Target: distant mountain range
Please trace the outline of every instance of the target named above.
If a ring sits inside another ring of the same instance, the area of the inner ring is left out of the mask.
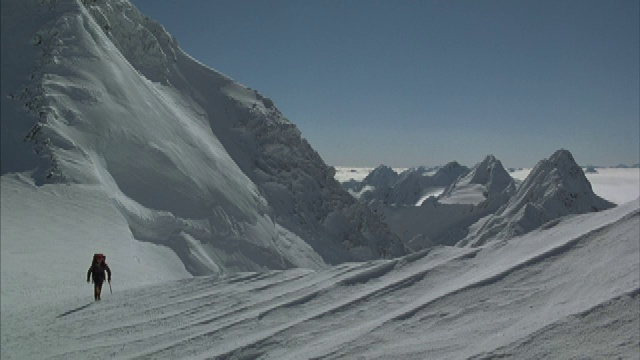
[[[399,175],[387,166],[381,166],[373,170],[362,182],[351,181],[343,185],[358,199],[372,208],[403,240],[408,248],[415,251],[437,245],[478,246],[492,239],[503,239],[521,235],[569,214],[579,214],[611,208],[613,204],[595,195],[581,167],[577,165],[570,152],[566,150],[558,150],[548,159],[541,160],[523,182],[516,182],[504,168],[499,160],[490,155],[470,169],[453,162],[441,168],[434,174],[427,174],[424,170],[410,169]]]

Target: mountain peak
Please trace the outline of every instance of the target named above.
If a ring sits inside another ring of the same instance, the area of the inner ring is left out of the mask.
[[[2,96],[2,170],[34,173],[34,169],[43,163],[51,169],[41,173],[53,187],[64,181],[71,186],[88,185],[108,195],[128,226],[127,231],[135,240],[167,246],[179,256],[188,272],[197,275],[295,267],[318,268],[330,264],[404,254],[403,245],[368,208],[354,200],[334,179],[334,173],[301,135],[299,130],[280,113],[270,99],[201,64],[179,48],[174,38],[158,23],[145,16],[126,0],[48,2],[32,0],[7,2],[15,34],[2,40],[2,74],[13,74],[1,86],[19,96]],[[26,163],[22,153],[4,150],[22,143],[26,135],[44,159]]]
[[[565,162],[570,164],[575,163],[574,157],[573,156],[571,152],[565,149],[560,149],[556,151],[549,157],[549,159],[547,160],[554,162]]]
[[[571,214],[580,214],[612,208],[613,204],[595,195],[589,182],[580,166],[575,161],[571,153],[565,149],[557,151],[547,159],[543,159],[538,163],[520,186],[516,193],[507,204],[492,216],[474,233],[469,235],[463,243],[470,242],[475,245],[481,245],[491,237],[508,238],[526,233],[552,220]]]
[[[486,156],[482,162],[486,162],[491,163],[498,161],[494,155],[490,154]]]
[[[385,186],[391,186],[398,180],[399,176],[391,167],[384,165],[379,165],[366,176],[362,183],[363,185],[368,186],[380,187]]]
[[[461,176],[444,191],[440,198],[443,203],[464,203],[478,205],[481,201],[501,195],[502,201],[506,202],[507,198],[515,192],[515,182],[504,168],[499,160],[492,155],[488,155],[479,163],[474,166],[468,173]]]

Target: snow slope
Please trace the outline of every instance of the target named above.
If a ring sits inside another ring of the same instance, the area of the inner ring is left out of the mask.
[[[104,252],[107,256],[107,261],[113,269],[113,279],[120,289],[134,288],[138,286],[178,279],[191,276],[176,253],[167,247],[135,240],[128,228],[126,220],[114,205],[109,193],[97,185],[60,186],[56,185],[36,186],[31,178],[23,175],[6,175],[1,178],[2,198],[0,212],[0,228],[1,250],[0,254],[1,296],[0,303],[2,314],[27,305],[54,302],[60,299],[86,298],[85,276],[91,261],[91,253]]]
[[[89,285],[84,299],[61,300],[2,312],[1,357],[5,359],[41,358],[62,359],[82,359],[100,354],[109,358],[199,359],[210,358],[247,359],[355,358],[384,359],[506,358],[513,359],[567,358],[637,358],[640,354],[640,199],[609,210],[566,218],[554,227],[531,232],[504,242],[493,242],[477,248],[440,247],[396,259],[344,264],[316,271],[300,269],[259,273],[240,273],[223,278],[197,277],[106,294],[100,303],[92,303]]]
[[[397,237],[368,209],[353,199],[333,178],[334,173],[301,136],[299,130],[278,111],[271,100],[188,57],[162,26],[139,13],[127,0],[93,1],[2,1],[3,14],[12,14],[2,24],[2,74],[11,74],[2,79],[2,188],[18,186],[5,178],[19,173],[33,181],[15,191],[58,192],[60,202],[89,201],[91,208],[77,220],[85,224],[86,235],[102,229],[90,227],[102,213],[120,212],[118,239],[110,238],[99,244],[95,239],[105,234],[74,238],[60,247],[76,246],[87,255],[97,251],[113,254],[120,245],[120,238],[159,246],[158,256],[166,256],[166,247],[175,253],[188,273],[195,275],[300,267],[317,268],[347,261],[366,260],[403,254],[405,250]],[[108,197],[97,202],[83,195],[65,197],[56,184],[74,194],[88,187]],[[3,216],[3,222],[16,223],[19,203],[9,203]],[[22,240],[12,232],[3,237],[3,257],[5,245]],[[33,212],[33,221],[46,223]],[[129,262],[144,261],[130,255]],[[43,207],[54,205],[43,199]]]

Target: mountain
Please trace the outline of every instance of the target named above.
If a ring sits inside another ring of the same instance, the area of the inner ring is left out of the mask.
[[[552,226],[558,221],[550,222],[567,215],[580,214],[604,210],[616,205],[595,195],[581,167],[577,165],[571,153],[566,150],[558,150],[548,159],[543,160],[538,163],[520,186],[514,196],[501,208],[494,214],[475,225],[465,240],[460,243],[475,246],[480,246],[490,239],[505,239],[521,235],[543,226],[547,227]]]
[[[2,42],[2,184],[23,193],[58,193],[60,202],[68,201],[64,194],[81,193],[75,200],[96,205],[78,221],[90,223],[101,213],[118,214],[126,225],[121,234],[124,240],[142,242],[173,251],[191,275],[301,267],[320,268],[330,264],[402,255],[405,250],[400,240],[365,206],[353,199],[334,179],[334,173],[304,139],[295,125],[283,116],[270,99],[199,63],[179,48],[177,41],[160,25],[142,14],[126,0],[92,1],[3,1]],[[84,242],[74,238],[73,243],[85,252],[116,252],[119,240],[90,235]],[[23,240],[3,237],[3,244]],[[141,260],[129,256],[132,268]],[[19,212],[15,209],[7,209],[7,217]],[[107,201],[92,199],[95,193]],[[123,224],[115,216],[113,224]],[[29,239],[36,243],[45,239]]]
[[[493,155],[489,155],[470,170],[460,166],[454,162],[440,169],[436,174],[429,176],[414,170],[402,175],[393,187],[386,189],[385,201],[367,201],[368,206],[387,223],[391,230],[400,236],[406,247],[412,251],[418,251],[440,245],[480,245],[491,239],[508,239],[544,226],[553,226],[550,222],[571,214],[579,214],[607,209],[615,205],[594,194],[591,185],[569,151],[560,149],[548,159],[541,161],[522,183],[518,184]],[[438,185],[448,184],[439,196],[433,189]],[[373,191],[362,195],[360,199],[367,199],[365,195],[375,195],[381,192]],[[423,195],[416,203],[412,202],[419,196]]]
[[[498,197],[506,200],[515,193],[516,187],[515,182],[499,161],[492,155],[488,155],[483,161],[477,164],[470,170],[468,174],[462,176],[457,179],[438,197],[438,201],[442,203],[448,203],[471,204],[476,205],[487,199],[492,199]]]
[[[377,177],[382,177],[384,180],[377,182],[379,186],[371,185],[366,179],[362,183],[362,187],[358,196],[360,201],[368,204],[378,202],[394,206],[416,206],[421,204],[427,197],[439,194],[462,174],[468,173],[469,169],[454,161],[438,168],[434,174],[430,174],[431,169],[423,167],[413,168],[409,169],[398,175],[393,183],[386,185],[393,176],[389,176],[388,170],[379,168],[380,173],[374,174],[370,181],[375,182]]]
[[[363,186],[382,187],[392,187],[399,178],[399,174],[395,172],[392,168],[384,165],[380,165],[369,173],[362,182]]]
[[[489,154],[484,160],[477,164],[470,170],[453,162],[442,168],[432,176],[407,176],[403,189],[416,188],[415,193],[423,194],[416,206],[389,206],[379,202],[373,202],[368,205],[387,222],[392,231],[396,232],[411,251],[418,251],[438,245],[454,245],[468,235],[470,226],[482,218],[492,214],[505,204],[515,192],[515,182],[502,166],[501,162]],[[442,189],[446,187],[440,196],[432,189]],[[417,184],[417,179],[424,179],[421,184]],[[433,196],[424,196],[432,191]],[[405,186],[409,182],[413,186]]]
[[[428,175],[421,171],[408,171],[401,175],[401,179],[397,182],[390,192],[386,200],[386,203],[399,206],[404,205],[408,205],[412,206],[417,205],[428,196],[439,192],[455,181],[459,176],[468,172],[468,168],[454,161],[441,167],[432,175]]]
[[[398,180],[399,176],[393,169],[385,165],[380,165],[374,169],[361,181],[359,181],[352,179],[341,184],[344,188],[348,190],[350,194],[364,203],[377,198],[383,198],[384,196],[388,191],[395,183]]]

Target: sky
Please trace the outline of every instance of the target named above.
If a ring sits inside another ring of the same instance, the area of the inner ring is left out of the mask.
[[[179,1],[131,0],[145,14],[161,23],[178,41],[182,49],[201,62],[272,99],[281,112],[296,125],[329,166],[375,166],[382,164],[399,167],[439,165],[455,160],[470,167],[493,153],[507,167],[530,167],[560,148],[570,150],[580,165],[637,164],[640,160],[640,13],[638,1],[541,0],[499,1],[353,0],[349,1],[267,0],[185,0]]]

